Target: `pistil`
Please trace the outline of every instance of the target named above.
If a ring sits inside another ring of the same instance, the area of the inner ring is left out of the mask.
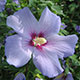
[[[40,45],[38,46],[40,46],[46,43],[48,41],[43,37],[35,37],[37,38],[33,39],[34,46]]]

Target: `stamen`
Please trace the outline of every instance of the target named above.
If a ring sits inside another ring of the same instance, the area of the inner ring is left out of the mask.
[[[38,37],[44,37],[44,34],[42,32],[38,34]]]
[[[37,35],[35,34],[37,33],[32,33],[31,36],[33,40]]]
[[[39,49],[42,49],[42,45],[43,47],[46,43],[47,45],[47,41],[44,37],[43,33],[41,31],[38,35],[35,33],[36,32],[32,33],[31,34],[32,39],[29,41],[29,45],[32,46],[33,46]]]
[[[47,41],[45,38],[41,37],[37,37],[34,39],[33,40],[35,46],[38,45],[40,46],[41,45],[46,43]]]
[[[34,46],[34,42],[31,40],[30,39],[29,45]]]

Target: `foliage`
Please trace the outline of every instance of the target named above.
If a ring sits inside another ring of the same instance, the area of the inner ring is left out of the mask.
[[[12,0],[7,0],[7,2],[5,6],[5,10],[4,11],[0,13],[0,41],[1,45],[0,52],[0,80],[13,80],[16,75],[20,72],[23,72],[26,76],[27,80],[34,80],[36,76],[37,77],[42,78],[45,80],[53,80],[49,78],[42,75],[40,71],[33,66],[33,64],[32,60],[27,64],[24,66],[20,68],[15,68],[15,67],[10,65],[6,62],[6,58],[4,54],[4,46],[6,37],[17,33],[13,32],[13,33],[8,32],[12,30],[12,29],[8,27],[7,28],[6,21],[7,16],[8,16],[21,9],[24,7],[29,7],[30,9],[37,19],[38,21],[43,10],[46,6],[48,6],[50,10],[61,17],[63,23],[64,23],[68,26],[65,30],[61,30],[59,34],[61,35],[76,34],[77,34],[79,38],[80,38],[80,34],[76,31],[76,25],[80,25],[80,16],[79,18],[80,14],[80,0],[19,0],[20,2],[20,7],[16,7],[19,5],[14,3],[13,4]],[[65,58],[66,62],[67,69],[65,69],[65,72],[69,73],[67,72],[69,71],[73,74],[74,80],[80,80],[80,39],[79,40],[77,44],[76,49],[76,50],[74,55],[67,58]]]

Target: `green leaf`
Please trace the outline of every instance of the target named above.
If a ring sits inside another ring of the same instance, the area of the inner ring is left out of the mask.
[[[58,5],[53,5],[52,7],[51,5],[51,10],[57,14],[65,16],[60,6]]]

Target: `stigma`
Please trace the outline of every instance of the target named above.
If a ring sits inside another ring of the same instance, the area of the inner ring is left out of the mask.
[[[39,34],[33,33],[31,33],[31,38],[32,38],[29,42],[29,44],[30,46],[35,47],[40,50],[42,50],[42,46],[45,46],[48,42],[46,38],[45,38],[43,33],[41,31]]]
[[[33,39],[34,46],[40,45],[38,46],[40,46],[48,42],[47,41],[44,37],[35,37],[37,38]]]

